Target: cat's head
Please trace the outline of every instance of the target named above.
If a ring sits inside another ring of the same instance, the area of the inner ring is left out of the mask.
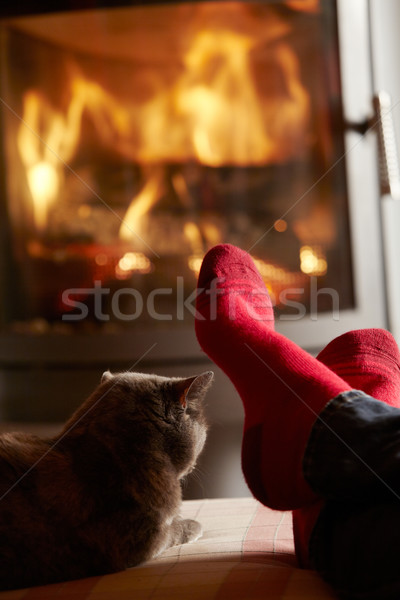
[[[155,457],[167,454],[179,478],[191,471],[205,443],[207,428],[203,408],[203,400],[215,374],[210,371],[187,378],[169,378],[151,374],[127,372],[113,374],[107,371],[102,377],[100,385],[92,401],[94,407],[93,416],[106,436],[114,429],[121,447],[126,447],[127,454],[133,452],[138,454],[153,453]]]

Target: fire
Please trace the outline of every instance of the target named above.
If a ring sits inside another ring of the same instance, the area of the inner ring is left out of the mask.
[[[31,193],[34,223],[37,230],[43,231],[47,223],[48,212],[51,205],[57,200],[60,186],[59,164],[55,154],[58,148],[58,135],[59,121],[51,115],[50,107],[44,98],[39,94],[32,91],[27,93],[24,99],[24,118],[19,130],[18,141],[19,151],[24,165],[26,169],[28,185]],[[51,125],[47,126],[50,120]]]
[[[195,38],[189,51],[185,57],[186,70],[184,75],[178,83],[172,93],[177,112],[183,116],[188,125],[190,151],[204,164],[215,166],[229,163],[244,164],[261,161],[267,150],[268,140],[263,133],[263,123],[261,107],[249,67],[249,52],[255,42],[249,37],[228,31],[202,31]]]
[[[226,3],[222,9],[201,2],[180,47],[181,57],[172,55],[171,62],[175,75],[166,86],[162,75],[152,75],[151,93],[141,93],[135,83],[135,62],[132,63],[132,85],[130,93],[123,96],[107,89],[88,75],[70,58],[66,70],[66,88],[59,106],[35,89],[27,90],[23,100],[23,117],[18,136],[18,145],[31,196],[35,229],[44,231],[52,208],[62,192],[66,200],[75,191],[66,189],[66,173],[84,141],[83,132],[89,129],[93,138],[89,143],[112,149],[114,154],[131,163],[156,167],[168,163],[194,161],[213,167],[228,165],[248,166],[283,162],[300,157],[308,147],[308,131],[310,116],[309,96],[302,82],[298,58],[284,36],[290,31],[290,25],[272,9],[265,8],[267,18],[262,28],[256,10],[243,3]],[[158,203],[163,185],[160,177],[151,167],[149,178],[126,212],[119,236],[124,240],[132,238],[132,230],[140,234],[142,218]],[[308,11],[317,10],[317,0],[300,3],[294,1],[290,2],[296,10],[299,3]]]
[[[71,100],[66,112],[55,109],[39,91],[31,90],[26,93],[23,100],[24,106],[23,117],[18,134],[18,144],[19,152],[27,173],[27,180],[32,199],[35,229],[42,232],[47,223],[49,207],[58,199],[60,189],[64,181],[64,169],[76,154],[81,140],[82,121],[85,111],[89,112],[100,138],[113,139],[119,145],[125,136],[125,130],[129,128],[129,121],[126,110],[99,85],[76,75],[71,86]]]
[[[133,60],[124,85],[125,93],[118,93],[119,85],[107,80],[107,87],[88,74],[70,57],[66,66],[65,89],[58,104],[36,89],[28,89],[23,98],[23,117],[18,134],[18,147],[30,194],[31,210],[35,232],[43,234],[62,220],[60,231],[70,231],[68,221],[77,220],[71,239],[92,239],[96,247],[93,261],[98,271],[122,281],[136,274],[152,273],[156,266],[145,254],[183,254],[188,269],[197,275],[206,249],[229,238],[229,225],[224,215],[219,215],[212,205],[200,210],[184,171],[168,167],[173,163],[199,163],[207,167],[258,166],[283,163],[303,157],[309,146],[310,99],[301,79],[299,60],[288,41],[291,25],[272,8],[262,7],[268,17],[261,27],[257,10],[242,3],[227,2],[222,10],[212,3],[200,3],[194,20],[179,47],[179,56],[173,53],[164,60],[174,74],[166,85],[162,74],[150,71],[149,79],[152,83],[145,93],[138,87],[135,71],[144,67]],[[141,188],[118,211],[122,223],[100,232],[107,215],[108,198],[91,186],[91,164],[82,177],[73,173],[71,165],[80,161],[82,147],[91,149],[100,146],[115,159],[139,166],[142,178]],[[301,270],[298,274],[260,258],[255,260],[275,299],[289,285],[300,287],[305,275],[326,273],[327,265],[322,250],[310,241],[310,222],[298,222],[296,232],[302,241],[300,254]],[[311,12],[318,9],[318,0],[292,1],[289,8]],[[168,194],[172,191],[173,203],[180,205],[175,215],[168,215]],[[312,230],[320,231],[326,216],[315,215]],[[275,230],[283,233],[289,225],[282,218],[274,223]],[[87,188],[80,204],[79,186]],[[56,206],[61,203],[62,207],[55,218]],[[74,203],[78,206],[73,213],[68,212]],[[110,244],[110,252],[104,251],[106,243]],[[148,62],[152,66],[151,49]],[[91,201],[92,192],[97,202]]]
[[[163,187],[163,181],[162,172],[155,170],[146,182],[142,189],[132,201],[126,213],[119,231],[119,238],[126,241],[131,241],[134,236],[144,241],[141,236],[143,219],[149,212],[159,199],[162,193]]]
[[[184,226],[184,235],[189,241],[193,251],[200,253],[204,250],[203,242],[200,230],[198,226],[193,221],[188,221]]]
[[[34,219],[37,229],[41,231],[44,230],[47,223],[47,216],[49,208],[54,201],[56,201],[59,191],[59,176],[54,166],[50,163],[41,160],[27,170],[27,176],[28,182],[32,196],[33,204]]]
[[[163,90],[140,110],[142,126],[141,133],[142,145],[138,152],[140,159],[148,161],[183,161],[194,159],[206,165],[217,167],[229,164],[240,165],[260,165],[272,162],[282,162],[302,154],[305,147],[305,137],[310,111],[308,94],[300,80],[299,65],[293,49],[284,42],[276,42],[270,49],[272,66],[268,65],[274,72],[279,71],[283,84],[272,88],[269,98],[263,98],[259,91],[251,60],[261,43],[259,39],[248,34],[218,28],[198,32],[183,59],[185,67],[184,72],[170,89]]]

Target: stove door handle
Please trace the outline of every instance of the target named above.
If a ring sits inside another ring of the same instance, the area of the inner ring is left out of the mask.
[[[375,113],[369,127],[377,129],[379,154],[380,188],[382,196],[390,196],[396,200],[400,200],[400,175],[395,133],[393,117],[393,108],[390,95],[384,91],[380,91],[374,96],[373,101]]]

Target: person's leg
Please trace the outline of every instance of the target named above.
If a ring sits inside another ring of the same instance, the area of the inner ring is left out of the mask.
[[[244,403],[245,418],[242,448],[242,466],[245,478],[251,491],[262,503],[273,508],[291,510],[311,503],[320,497],[304,479],[302,465],[303,457],[311,431],[321,412],[335,398],[351,390],[351,386],[320,362],[274,330],[273,308],[263,281],[250,256],[245,252],[231,245],[220,245],[210,250],[205,257],[199,274],[196,323],[196,333],[201,346],[214,362],[222,368],[235,385]]]
[[[400,543],[400,488],[399,484],[400,460],[399,444],[400,436],[399,409],[400,391],[400,359],[398,346],[391,334],[382,330],[371,329],[350,332],[332,341],[317,357],[354,386],[375,397],[357,398],[355,402],[335,407],[335,399],[322,416],[336,436],[327,428],[319,433],[321,444],[315,441],[313,433],[305,454],[306,470],[313,484],[332,499],[293,512],[293,520],[297,554],[304,566],[313,567],[343,598],[363,600],[397,600],[400,596],[400,581],[398,565],[398,550]],[[325,453],[326,460],[321,463],[319,459],[320,452]],[[342,441],[338,445],[337,433]],[[350,445],[348,450],[343,441]]]
[[[213,360],[223,368],[235,384],[243,399],[246,414],[243,447],[243,466],[250,488],[261,501],[270,506],[290,508],[306,505],[311,513],[317,506],[310,503],[326,495],[328,500],[317,520],[311,540],[312,563],[325,579],[348,598],[397,598],[399,593],[396,556],[400,540],[396,537],[400,527],[400,498],[396,494],[400,455],[397,450],[400,443],[400,410],[352,389],[326,367],[274,332],[272,327],[271,307],[262,289],[261,279],[244,254],[222,247],[213,253],[199,282],[200,289],[196,329],[200,343]],[[343,554],[343,547],[352,549],[347,554]],[[264,370],[254,359],[259,358]]]
[[[396,341],[388,331],[380,329],[363,329],[348,332],[334,339],[321,351],[317,358],[352,386],[381,401],[394,406],[400,406],[400,353]],[[296,552],[301,566],[309,566],[309,541],[320,513],[326,501],[320,501],[309,506],[293,511],[293,523]]]
[[[398,600],[400,596],[399,550],[400,544],[400,501],[396,499],[385,502],[370,503],[367,499],[363,502],[351,503],[328,502],[322,511],[312,536],[310,545],[311,565],[338,593],[339,597],[351,600]]]

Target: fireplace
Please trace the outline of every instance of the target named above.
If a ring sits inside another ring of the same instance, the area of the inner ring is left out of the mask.
[[[0,349],[3,419],[36,421],[59,420],[78,402],[105,368],[133,368],[177,375],[208,367],[193,334],[194,292],[198,270],[206,250],[218,242],[231,242],[251,252],[275,302],[278,329],[312,351],[348,328],[386,325],[380,244],[379,194],[375,131],[370,128],[373,109],[369,65],[367,2],[357,2],[357,11],[342,1],[288,0],[272,2],[121,2],[119,7],[82,2],[62,3],[55,13],[41,8],[3,15],[1,30],[1,73],[3,172],[1,242],[3,246]],[[241,420],[240,403],[227,403],[225,416],[223,402],[217,420]],[[214,394],[224,396],[226,381],[221,377]]]

